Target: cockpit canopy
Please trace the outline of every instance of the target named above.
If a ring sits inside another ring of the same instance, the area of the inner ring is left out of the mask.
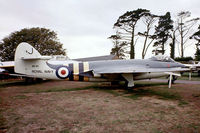
[[[154,56],[148,59],[151,59],[149,60],[155,61],[168,62],[175,62],[173,59],[167,56],[161,55],[156,55],[158,56]]]

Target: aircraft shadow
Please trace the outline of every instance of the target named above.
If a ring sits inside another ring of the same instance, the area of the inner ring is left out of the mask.
[[[130,98],[135,100],[139,98],[139,97],[148,96],[157,96],[162,99],[176,99],[174,100],[180,99],[179,95],[173,93],[165,89],[166,88],[168,88],[168,84],[167,83],[163,83],[147,82],[148,83],[142,82],[140,82],[135,84],[134,88],[128,89],[126,87],[122,86],[100,86],[97,88],[96,88],[97,90],[106,92],[112,94],[116,96],[121,96]],[[163,86],[159,89],[155,89],[155,87],[158,88],[159,86]]]
[[[47,80],[42,81],[38,82],[27,83],[23,80],[19,80],[21,81],[15,81],[5,82],[1,82],[0,84],[0,88],[10,87],[15,86],[27,86],[32,85],[39,84],[47,82]]]

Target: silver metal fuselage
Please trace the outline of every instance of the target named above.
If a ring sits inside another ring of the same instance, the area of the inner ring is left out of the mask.
[[[143,60],[137,59],[133,59],[131,60],[113,60],[101,61],[97,61],[89,62],[90,69],[95,71],[93,72],[96,73],[101,73],[101,71],[106,71],[104,70],[111,71],[114,69],[131,69],[129,70],[130,72],[132,68],[132,74],[131,72],[129,73],[133,75],[133,80],[139,80],[146,79],[157,78],[169,75],[163,72],[159,72],[159,71],[159,70],[173,68],[180,68],[185,66],[180,63],[176,62],[166,62],[154,61],[147,59]],[[110,79],[121,79],[120,73],[118,76],[112,76],[117,74],[113,72],[113,75],[112,73],[100,75],[95,76],[98,77],[104,77]],[[149,69],[149,72],[141,72],[145,69]],[[158,71],[158,72],[152,72],[150,71],[153,69]],[[142,70],[140,71],[135,71],[134,67],[135,68]]]
[[[166,62],[152,61],[148,59],[144,60],[138,60],[134,59],[136,60],[115,60],[97,61],[87,62],[89,67],[90,68],[88,69],[93,71],[93,76],[89,76],[89,81],[106,81],[119,80],[123,79],[120,72],[118,73],[112,70],[120,70],[124,69],[124,71],[129,71],[129,73],[133,75],[133,79],[136,80],[147,79],[156,78],[168,75],[162,72],[159,72],[159,70],[173,68],[177,68],[182,67],[184,66],[180,63],[174,62]],[[45,78],[54,79],[58,79],[55,74],[55,70],[47,66],[46,62],[48,62],[55,65],[68,66],[71,64],[74,66],[73,69],[79,69],[79,63],[77,62],[67,62],[58,61],[55,63],[50,62],[52,61],[44,60],[29,60],[31,61],[27,61],[25,70],[27,74],[32,76],[34,77]],[[152,68],[158,70],[158,72],[151,72]],[[149,69],[149,72],[141,72],[145,69]],[[101,74],[102,71],[108,71],[108,73],[105,73]],[[140,71],[135,71],[134,68],[140,69]]]

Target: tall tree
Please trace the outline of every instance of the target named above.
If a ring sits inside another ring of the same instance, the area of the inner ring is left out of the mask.
[[[177,29],[173,29],[171,33],[170,37],[172,41],[169,45],[170,45],[170,57],[173,59],[175,59],[175,51],[176,37],[176,33]]]
[[[115,55],[120,59],[126,58],[125,57],[125,52],[126,54],[125,50],[127,45],[127,43],[123,41],[122,43],[121,41],[121,37],[118,35],[112,35],[107,39],[111,39],[113,43],[113,48],[111,50],[111,54]]]
[[[196,24],[199,19],[200,18],[194,18],[190,19],[191,13],[188,11],[182,11],[177,15],[178,17],[177,21],[179,36],[180,34],[179,44],[180,42],[180,47],[181,57],[184,57],[184,51],[186,47],[185,45],[186,43],[189,39],[191,35],[190,30],[191,32],[192,27]]]
[[[138,10],[128,11],[124,14],[118,18],[117,22],[114,24],[114,28],[118,28],[116,29],[120,30],[121,36],[124,40],[126,40],[127,43],[130,44],[130,58],[133,59],[135,58],[135,28],[137,23],[139,19],[147,13],[149,13],[149,10],[143,9],[136,9]]]
[[[196,46],[195,60],[200,61],[200,47],[199,49],[200,45],[200,26],[199,24],[198,31],[194,33],[191,37],[192,38],[196,40],[197,41]]]
[[[170,32],[173,28],[173,22],[171,18],[170,12],[167,12],[165,15],[161,16],[160,16],[158,24],[158,26],[156,26],[155,31],[156,40],[157,40],[154,44],[153,46],[156,47],[156,51],[155,49],[154,52],[159,52],[156,54],[161,53],[163,56],[165,52],[165,47],[166,43],[170,36]]]
[[[150,32],[150,31],[153,27],[155,25],[153,25],[155,22],[158,16],[154,15],[150,13],[148,13],[142,17],[143,23],[145,24],[146,28],[146,29],[143,33],[139,32],[138,31],[138,35],[142,36],[144,37],[144,41],[142,53],[142,59],[144,59],[148,49],[154,40],[155,39],[155,35],[151,35]],[[149,42],[147,41],[150,40]]]
[[[63,54],[61,55],[66,55],[65,51],[62,47],[63,44],[59,42],[56,32],[49,30],[51,29],[42,28],[36,27],[38,28],[29,28],[31,29],[26,28],[22,29],[22,30],[11,33],[9,36],[4,38],[0,44],[0,57],[2,61],[10,61],[14,60],[14,55],[16,48],[20,42],[26,42],[30,44],[36,48],[42,55],[58,55]]]

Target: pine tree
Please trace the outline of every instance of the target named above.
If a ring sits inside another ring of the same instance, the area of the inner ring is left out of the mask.
[[[156,40],[157,40],[154,44],[153,46],[157,49],[155,50],[153,51],[156,52],[163,54],[161,55],[164,55],[165,51],[165,47],[166,43],[170,36],[170,31],[172,31],[173,27],[173,22],[171,18],[170,12],[167,12],[165,15],[161,16],[160,16],[158,24],[158,26],[156,26],[155,31]]]
[[[117,22],[114,24],[114,28],[118,29],[119,31],[120,29],[120,35],[124,41],[125,39],[128,45],[129,43],[130,47],[130,58],[133,59],[135,58],[135,43],[136,45],[135,38],[135,31],[136,25],[139,19],[146,14],[149,13],[149,10],[143,9],[136,9],[138,10],[128,11],[118,18]]]

